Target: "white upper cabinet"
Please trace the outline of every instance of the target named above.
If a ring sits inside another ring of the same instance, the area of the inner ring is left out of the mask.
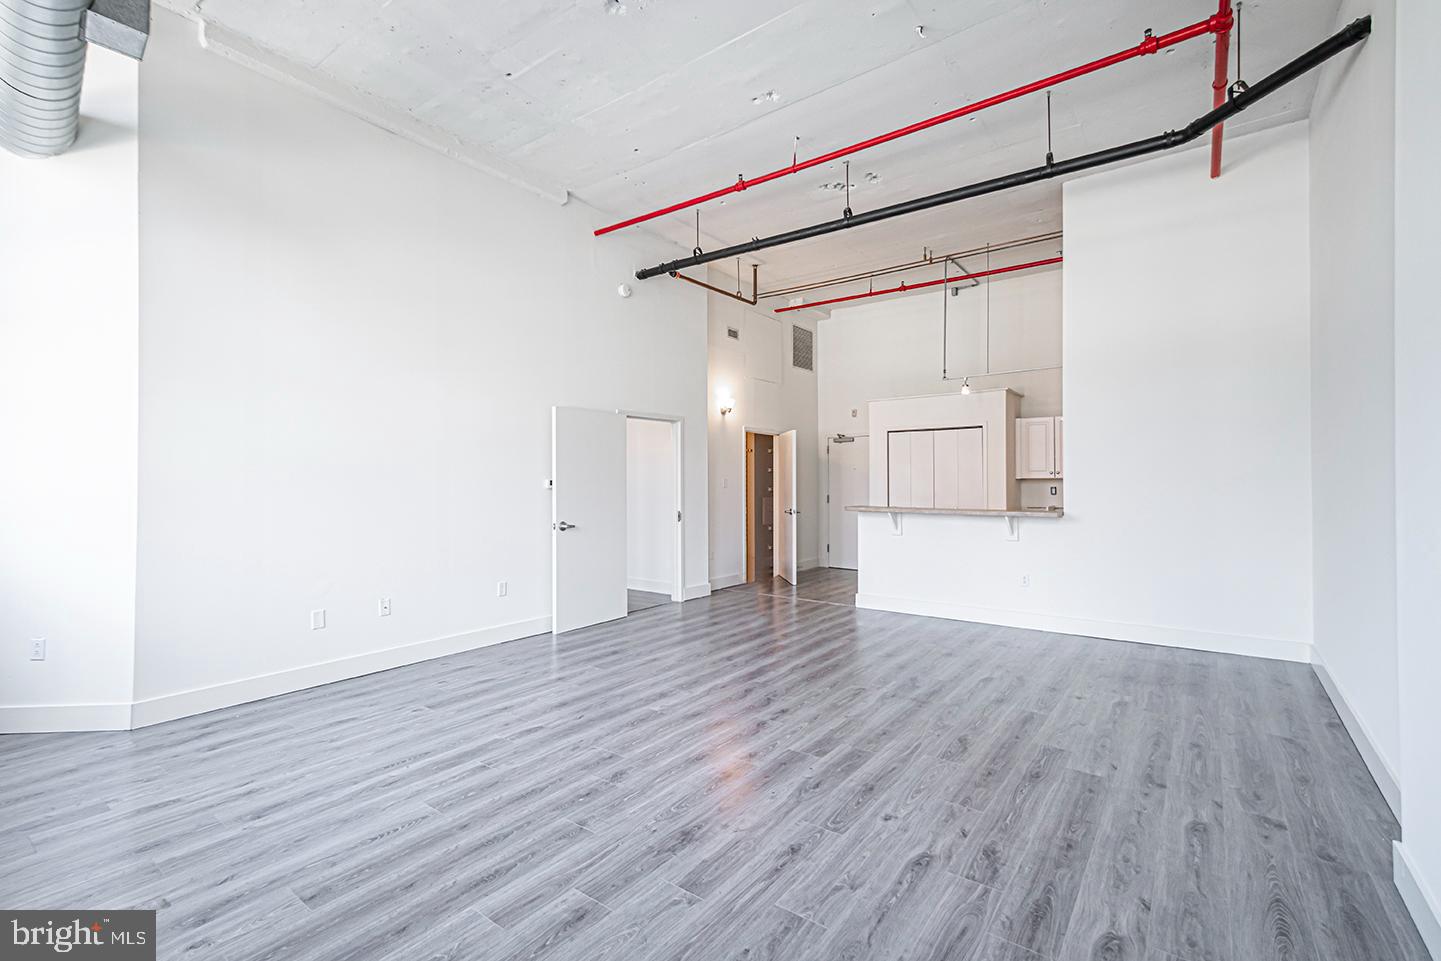
[[[924,430],[911,432],[910,458],[911,464],[910,477],[911,491],[909,507],[934,507],[935,486],[934,473],[934,431]]]
[[[960,507],[959,501],[960,449],[959,436],[962,431],[955,429],[932,431],[934,442],[934,507],[952,509]]]
[[[1021,479],[1051,479],[1062,477],[1062,417],[1033,417],[1029,418],[1019,418],[1015,421],[1016,441],[1016,478]]]
[[[982,509],[986,502],[984,429],[976,428],[892,431],[888,437],[888,506],[917,508]]]
[[[913,503],[911,493],[911,452],[913,431],[898,431],[888,434],[888,478],[887,501],[888,506],[907,507],[920,506]]]
[[[1063,417],[1057,416],[1055,419],[1055,476],[1059,477],[1063,477]]]

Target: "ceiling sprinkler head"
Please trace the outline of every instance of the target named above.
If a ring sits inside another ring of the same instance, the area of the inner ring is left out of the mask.
[[[753,97],[752,100],[753,104],[761,105],[767,103],[776,102],[780,99],[780,95],[774,90],[768,90]]]
[[[609,14],[616,15],[625,15],[627,12],[626,4],[620,0],[603,0],[605,9]]]
[[[915,29],[918,36],[923,39],[925,38],[925,27],[922,25],[917,25]]]

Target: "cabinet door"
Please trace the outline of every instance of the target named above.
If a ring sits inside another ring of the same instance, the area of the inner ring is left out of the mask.
[[[911,431],[911,507],[920,507],[929,508],[935,506],[934,447],[935,430]]]
[[[1063,477],[1063,417],[1057,416],[1055,420],[1054,439],[1054,477]]]
[[[934,506],[938,508],[955,509],[961,507],[960,491],[961,453],[960,441],[961,429],[946,429],[934,431]]]
[[[1055,418],[1017,418],[1016,423],[1016,475],[1017,479],[1050,478],[1054,476],[1055,464]]]
[[[986,507],[986,493],[984,428],[975,427],[956,431],[958,438],[958,489],[956,507],[963,509],[982,509]]]
[[[895,507],[908,507],[913,506],[911,502],[911,442],[912,434],[908,432],[890,432],[887,437],[887,454],[888,476],[887,505]]]

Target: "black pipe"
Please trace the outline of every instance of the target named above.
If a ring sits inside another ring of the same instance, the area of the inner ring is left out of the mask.
[[[642,280],[690,267],[808,239],[936,207],[1162,151],[1189,143],[1259,100],[1362,40],[1371,33],[1371,17],[1367,15],[1353,22],[1339,32],[1184,127],[1130,143],[887,206],[709,252],[687,257],[636,271],[636,278]]]

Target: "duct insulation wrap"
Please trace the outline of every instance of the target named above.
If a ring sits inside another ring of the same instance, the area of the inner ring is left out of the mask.
[[[82,17],[91,0],[0,0],[0,145],[21,156],[43,157],[61,154],[74,142],[78,128],[79,104],[86,54],[81,25]]]

